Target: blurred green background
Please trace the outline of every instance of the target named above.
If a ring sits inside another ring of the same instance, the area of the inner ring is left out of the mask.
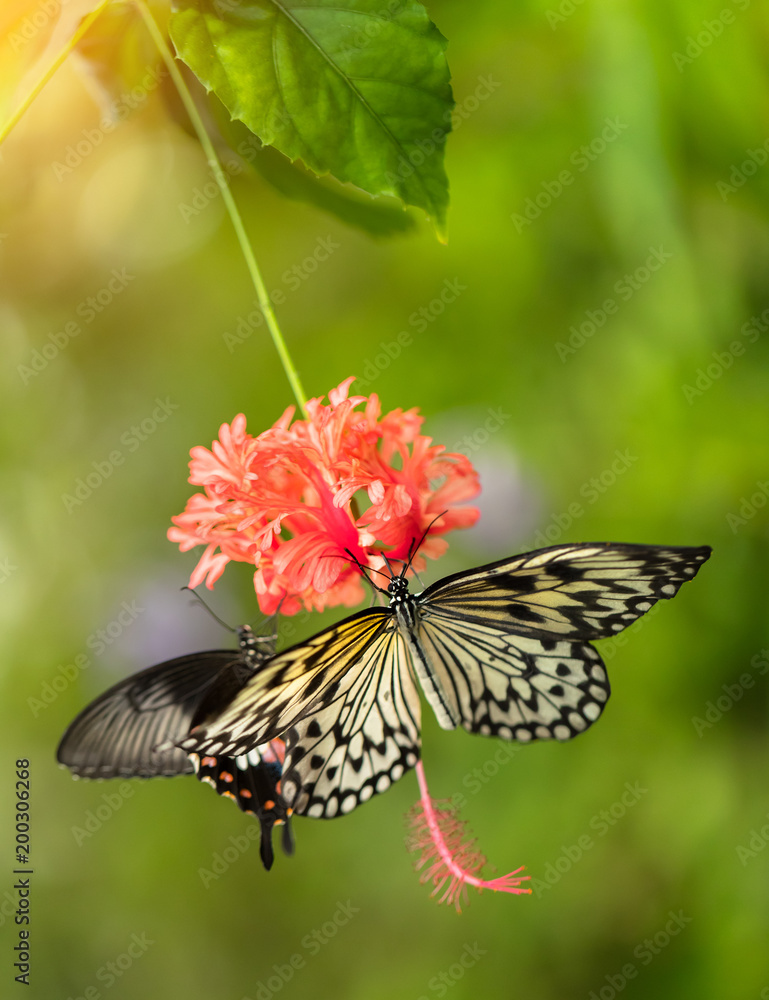
[[[11,892],[13,761],[28,756],[32,773],[32,997],[337,998],[461,998],[769,997],[769,805],[767,724],[769,416],[769,166],[766,7],[742,2],[570,3],[437,0],[429,11],[448,41],[455,96],[464,118],[447,146],[452,195],[449,246],[438,245],[423,217],[409,235],[378,242],[245,176],[233,183],[269,287],[287,293],[279,318],[309,394],[320,395],[354,373],[390,408],[419,406],[429,435],[470,455],[483,476],[480,525],[453,537],[448,555],[428,568],[428,579],[550,542],[596,540],[713,545],[714,555],[695,582],[616,642],[601,643],[615,693],[601,722],[571,745],[537,745],[496,759],[501,743],[441,730],[425,711],[424,760],[435,797],[464,796],[463,815],[500,874],[524,863],[535,882],[532,897],[474,896],[461,916],[430,901],[403,846],[403,815],[418,795],[412,774],[345,819],[295,822],[297,854],[264,872],[252,847],[206,886],[200,874],[255,822],[190,778],[142,783],[75,783],[53,761],[57,741],[74,714],[116,679],[170,656],[231,641],[181,590],[197,558],[165,540],[169,520],[187,501],[187,453],[243,410],[252,434],[267,428],[293,400],[263,327],[233,347],[224,339],[254,307],[246,272],[218,197],[186,222],[180,210],[209,179],[198,146],[171,121],[156,92],[67,174],[53,168],[101,117],[92,87],[67,63],[8,140],[0,163],[3,453],[2,600],[2,892]],[[259,620],[247,566],[231,568],[209,599],[231,623]],[[62,498],[117,448],[124,460],[82,503],[67,510]],[[20,369],[74,319],[82,331],[31,376]],[[93,637],[116,619],[124,602],[142,609],[99,655]],[[10,995],[16,927],[2,920],[2,990]],[[89,322],[87,300],[109,285],[113,269],[130,277]],[[297,638],[341,616],[339,610],[300,622]],[[106,820],[79,844],[76,832],[99,807]],[[272,978],[298,954],[305,962],[287,982]],[[147,434],[159,398],[176,407]],[[69,682],[66,668],[82,653],[91,665]],[[305,263],[329,239],[334,251],[316,268]],[[404,330],[413,341],[391,360],[386,351]],[[133,934],[153,943],[126,960]],[[325,924],[337,932],[317,947],[311,935]]]

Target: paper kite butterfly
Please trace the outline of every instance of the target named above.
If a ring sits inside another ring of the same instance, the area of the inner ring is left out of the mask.
[[[272,826],[284,823],[283,848],[288,855],[294,851],[289,821],[291,812],[280,792],[284,744],[279,738],[251,748],[247,754],[235,756],[186,754],[174,746],[199,720],[225,707],[245,684],[257,674],[274,650],[275,638],[256,637],[246,625],[238,630],[239,650],[213,650],[187,655],[158,664],[119,682],[87,706],[68,727],[57,749],[57,761],[70,769],[75,777],[93,778],[174,776],[196,772],[198,779],[211,785],[220,794],[235,801],[242,811],[257,816],[261,829],[260,855],[267,870],[273,864]],[[165,742],[167,749],[157,749]]]
[[[442,728],[463,727],[473,733],[524,742],[552,739],[567,741],[590,727],[600,716],[611,693],[605,667],[590,641],[617,635],[662,599],[672,598],[710,556],[711,548],[590,543],[553,546],[452,575],[412,596],[404,570],[389,580],[389,606],[364,610],[273,657],[222,709],[198,714],[198,724],[177,744],[187,752],[239,756],[280,737],[287,741],[281,792],[295,814],[326,819],[349,812],[390,785],[416,764],[420,754],[420,700],[417,679]]]

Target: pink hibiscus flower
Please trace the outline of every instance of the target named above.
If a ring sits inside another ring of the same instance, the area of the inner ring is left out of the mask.
[[[204,489],[191,497],[184,512],[174,518],[167,536],[185,551],[199,545],[207,546],[189,580],[192,588],[204,581],[210,589],[230,561],[247,562],[255,566],[254,585],[262,613],[294,614],[302,608],[319,610],[336,605],[354,606],[364,599],[362,577],[350,554],[364,566],[381,571],[388,559],[405,559],[427,531],[427,536],[412,564],[417,572],[424,566],[424,557],[438,558],[446,549],[445,532],[474,525],[479,509],[462,504],[479,493],[478,476],[467,456],[449,452],[419,433],[423,420],[416,409],[392,411],[382,416],[378,396],[349,396],[351,377],[329,392],[327,405],[319,398],[307,402],[307,419],[292,420],[294,408],[290,407],[271,428],[254,438],[247,433],[244,414],[223,425],[212,449],[192,448],[189,482]]]

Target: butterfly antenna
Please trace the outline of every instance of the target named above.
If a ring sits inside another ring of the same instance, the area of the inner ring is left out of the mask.
[[[358,568],[361,573],[373,588],[381,593],[387,593],[384,589],[376,585],[372,579],[366,574],[371,573],[378,573],[386,578],[388,577],[383,571],[377,570],[370,567],[364,566],[351,550],[345,548],[344,552],[348,555]]]
[[[433,525],[449,511],[445,510],[435,517],[429,524],[422,535],[417,545],[415,545],[416,538],[412,538],[412,541],[409,547],[407,560],[404,565],[401,575],[404,576],[410,567],[413,559],[416,555],[423,544]]]
[[[180,589],[189,591],[200,603],[211,616],[214,620],[227,630],[233,633],[237,633],[237,629],[229,625],[225,622],[211,609],[200,595],[194,590],[188,586],[185,586]]]

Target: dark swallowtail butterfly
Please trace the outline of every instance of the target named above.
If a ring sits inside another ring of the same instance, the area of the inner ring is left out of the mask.
[[[285,854],[293,854],[293,841],[289,823],[291,813],[280,792],[285,744],[279,739],[267,742],[240,756],[188,754],[171,745],[184,737],[200,720],[223,709],[274,653],[275,637],[256,637],[248,626],[238,628],[239,650],[211,650],[179,657],[148,668],[117,683],[87,706],[72,722],[62,738],[57,751],[57,761],[70,769],[75,777],[93,778],[174,776],[194,773],[221,795],[234,800],[242,811],[257,816],[261,829],[260,855],[266,870],[273,864],[272,827],[284,824],[282,843]]]

